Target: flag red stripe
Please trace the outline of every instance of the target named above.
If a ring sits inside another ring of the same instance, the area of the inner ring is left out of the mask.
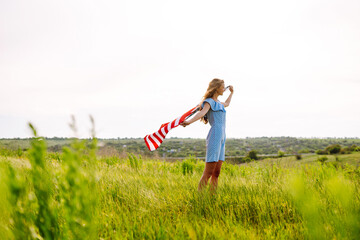
[[[162,133],[161,129],[157,132],[164,138],[165,138],[164,134]]]
[[[169,132],[168,129],[167,125],[169,124],[167,124],[164,128],[166,134]]]
[[[157,140],[158,140],[161,145],[162,141],[156,134],[155,132],[153,135]]]
[[[146,144],[149,150],[151,151],[150,145],[149,144],[146,138],[147,138],[148,135],[147,134],[144,138]]]
[[[158,145],[153,139],[151,135],[149,135],[149,139],[153,144],[156,150],[159,146]]]

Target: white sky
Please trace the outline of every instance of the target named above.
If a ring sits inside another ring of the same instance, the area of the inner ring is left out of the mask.
[[[157,130],[162,123],[169,122],[196,105],[204,94],[209,82],[215,77],[225,79],[225,85],[233,85],[235,90],[231,105],[227,109],[227,137],[285,136],[306,137],[360,137],[360,0],[242,1],[144,1],[88,1],[12,0],[0,2],[0,137],[31,137],[27,124],[29,120],[36,126],[40,135],[69,137],[73,135],[68,125],[72,113],[78,121],[79,137],[89,137],[89,114],[94,115],[98,137],[106,138],[121,137],[142,137]],[[205,138],[210,126],[197,122],[185,128],[179,127],[169,132],[168,137],[182,137]],[[225,101],[229,91],[218,99]]]

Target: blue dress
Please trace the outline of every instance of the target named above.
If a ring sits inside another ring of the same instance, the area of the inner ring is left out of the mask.
[[[211,98],[206,98],[201,105],[203,109],[205,102],[209,103],[211,107],[206,114],[208,120],[212,128],[210,129],[206,139],[206,162],[217,162],[220,160],[225,161],[225,144],[226,136],[225,132],[226,112],[224,105],[219,102],[214,100]]]

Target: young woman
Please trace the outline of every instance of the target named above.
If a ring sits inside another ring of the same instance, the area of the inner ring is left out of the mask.
[[[226,112],[225,107],[229,106],[233,93],[233,86],[230,86],[230,91],[231,93],[225,102],[221,102],[217,99],[225,90],[224,80],[215,78],[210,82],[206,92],[200,104],[200,111],[189,120],[184,121],[181,125],[184,127],[200,119],[206,124],[210,122],[211,127],[206,139],[206,163],[204,171],[199,183],[198,190],[202,190],[207,185],[210,178],[211,190],[215,190],[218,183],[218,179],[223,161],[225,161],[225,144],[226,136],[225,132]]]

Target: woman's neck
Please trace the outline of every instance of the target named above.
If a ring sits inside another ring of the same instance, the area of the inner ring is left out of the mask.
[[[219,95],[215,93],[212,98],[213,100],[218,101],[218,99],[217,99]]]

